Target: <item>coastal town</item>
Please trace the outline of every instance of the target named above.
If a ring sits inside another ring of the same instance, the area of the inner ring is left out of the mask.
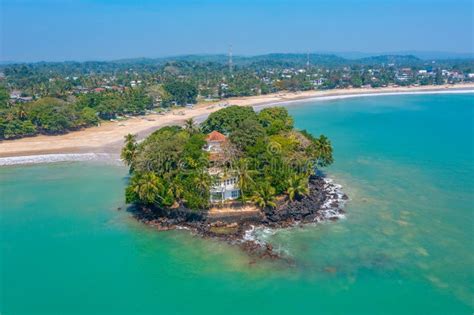
[[[474,62],[470,59],[451,59],[443,60],[423,59],[413,56],[384,55],[355,59],[347,59],[333,55],[311,54],[271,54],[260,56],[247,57],[218,55],[205,56],[187,56],[156,59],[142,59],[111,62],[91,62],[31,63],[5,64],[0,66],[0,139],[10,140],[42,134],[47,135],[57,135],[99,125],[105,121],[120,121],[134,116],[152,114],[166,114],[172,109],[186,108],[191,110],[196,104],[221,105],[237,98],[260,97],[290,93],[324,92],[361,89],[365,90],[392,89],[458,86],[474,83]],[[178,116],[185,113],[178,111]]]
[[[346,59],[332,55],[308,54],[272,54],[268,55],[227,60],[221,55],[205,57],[175,57],[171,58],[109,62],[10,64],[0,65],[0,83],[8,90],[10,102],[28,102],[46,96],[63,97],[91,93],[120,92],[133,88],[144,88],[148,94],[152,96],[154,106],[184,105],[179,99],[166,97],[170,89],[160,90],[160,85],[173,80],[188,82],[191,95],[189,101],[193,101],[195,96],[199,100],[212,100],[240,96],[247,96],[265,94],[281,91],[301,91],[317,89],[387,87],[437,85],[474,82],[474,65],[471,59],[452,59],[444,60],[420,59],[414,56],[380,56],[358,59]],[[25,77],[35,78],[35,80],[25,80]]]

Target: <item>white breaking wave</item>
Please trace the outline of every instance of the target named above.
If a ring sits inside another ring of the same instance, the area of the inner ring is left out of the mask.
[[[251,229],[247,230],[244,235],[243,238],[244,241],[251,241],[256,243],[261,246],[265,246],[267,244],[266,239],[267,239],[274,234],[275,234],[275,230],[271,229],[267,227],[260,227],[256,228],[255,226],[251,225]]]
[[[6,157],[0,158],[0,166],[6,166],[19,165],[32,164],[51,163],[73,161],[107,161],[116,163],[120,163],[120,160],[117,154],[97,153],[80,153],[76,154],[50,154],[38,155],[26,156]]]
[[[318,215],[315,220],[317,222],[326,221],[332,219],[341,219],[345,218],[345,214],[341,211],[345,205],[347,200],[344,198],[345,194],[342,190],[342,185],[334,183],[332,179],[328,178],[324,178],[325,183],[324,188],[328,197],[328,199],[322,204],[321,209],[318,213]]]
[[[324,178],[325,185],[324,186],[324,190],[326,191],[327,199],[321,206],[317,216],[314,221],[314,223],[322,223],[334,219],[344,219],[345,217],[343,210],[347,202],[347,198],[344,193],[340,184],[334,183],[333,179],[328,178]],[[278,228],[274,229],[262,226],[258,227],[251,225],[250,229],[246,231],[243,237],[243,241],[252,241],[263,247],[267,244],[269,239],[278,232]],[[277,248],[274,248],[275,251],[281,254],[291,255],[290,254],[289,250],[280,244]]]

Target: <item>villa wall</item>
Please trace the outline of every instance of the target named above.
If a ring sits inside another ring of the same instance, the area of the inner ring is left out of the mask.
[[[262,219],[263,214],[259,209],[254,206],[250,206],[246,205],[244,206],[232,206],[220,208],[216,207],[209,210],[207,214],[207,221],[210,222],[220,221],[229,223],[238,221],[241,222],[250,222],[254,221],[257,222]]]

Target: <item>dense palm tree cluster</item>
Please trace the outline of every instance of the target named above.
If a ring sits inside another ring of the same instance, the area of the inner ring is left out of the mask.
[[[224,176],[235,176],[238,180],[237,184],[241,191],[240,202],[245,203],[251,202],[262,208],[276,207],[277,196],[286,195],[289,201],[302,198],[309,193],[309,178],[318,168],[330,165],[333,161],[331,144],[328,138],[323,135],[317,138],[305,131],[296,131],[293,126],[293,120],[284,107],[267,108],[257,113],[250,107],[231,106],[211,114],[199,127],[193,120],[187,120],[183,127],[174,126],[161,128],[138,145],[134,136],[128,134],[122,152],[122,158],[130,168],[131,178],[126,191],[127,202],[162,208],[173,208],[181,205],[191,209],[205,209],[209,207],[209,190],[217,179],[208,169],[216,166],[216,161],[211,161],[207,152],[203,150],[206,134],[215,130],[225,134],[229,140],[227,154],[217,163]]]

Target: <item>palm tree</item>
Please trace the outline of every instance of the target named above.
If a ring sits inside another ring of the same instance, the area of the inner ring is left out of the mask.
[[[125,137],[125,144],[121,152],[121,158],[126,164],[126,165],[130,167],[130,171],[134,170],[133,169],[133,162],[135,158],[137,151],[136,135],[128,134]]]
[[[164,192],[164,187],[160,179],[154,172],[149,172],[144,174],[138,174],[132,178],[132,182],[131,184],[133,192],[135,192],[141,202],[148,204],[153,204],[162,200],[163,200],[163,196],[159,195]]]
[[[316,139],[315,143],[315,147],[317,159],[317,162],[320,167],[322,167],[330,165],[333,161],[333,157],[332,155],[333,151],[332,146],[330,141],[326,136],[322,135],[320,135],[320,137]]]
[[[173,195],[175,198],[179,199],[182,197],[184,190],[181,182],[176,178],[174,179],[169,181],[168,193],[169,195]]]
[[[194,184],[202,193],[206,193],[210,190],[212,179],[211,177],[207,171],[203,169],[198,169],[196,172],[194,179]]]
[[[197,130],[194,119],[192,118],[188,118],[190,119],[185,120],[184,124],[184,128],[189,134],[193,134],[196,133]]]
[[[267,182],[266,182],[258,188],[255,192],[254,196],[252,197],[252,201],[254,202],[260,207],[264,209],[267,208],[274,208],[276,207],[275,196],[275,189]]]
[[[25,120],[27,117],[27,113],[24,106],[23,105],[19,105],[18,107],[17,105],[17,111],[16,113],[19,119],[21,120]]]
[[[9,121],[13,121],[15,120],[15,116],[13,112],[12,111],[8,111],[6,115],[6,120]]]
[[[253,178],[252,180],[252,176],[256,172],[248,169],[248,162],[246,159],[240,158],[235,164],[235,168],[236,174],[238,177],[238,183],[241,193],[241,198],[244,203],[246,198],[245,199],[244,191],[248,189],[250,185],[254,183]]]
[[[125,142],[128,143],[137,141],[136,140],[136,135],[131,134],[127,134],[124,138],[125,138]]]
[[[297,197],[301,197],[306,195],[309,193],[308,182],[308,178],[305,176],[301,176],[293,175],[288,181],[288,187],[286,193],[287,193],[290,200],[292,201]]]

